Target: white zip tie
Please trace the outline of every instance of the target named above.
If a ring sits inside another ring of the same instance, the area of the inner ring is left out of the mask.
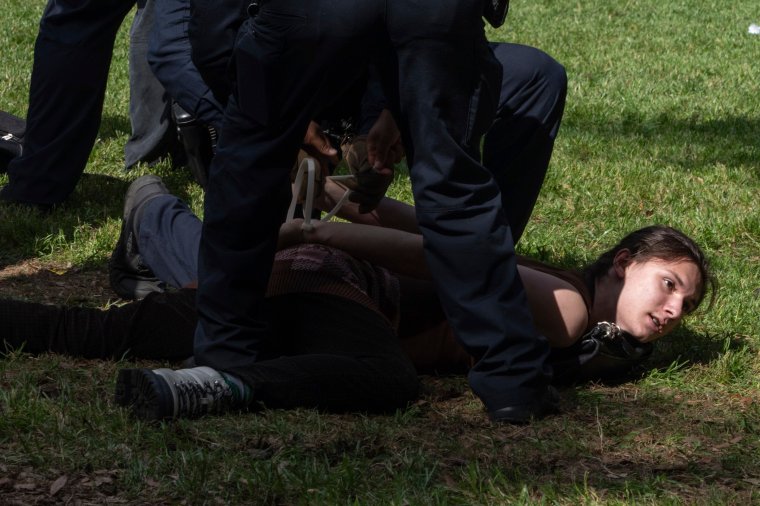
[[[303,208],[304,220],[302,224],[302,230],[313,230],[313,225],[311,224],[312,218],[316,173],[316,163],[314,159],[310,157],[306,157],[301,162],[297,171],[294,183],[295,190],[293,194],[287,215],[286,222],[294,221],[295,215],[295,210],[298,202],[301,196],[303,185],[303,178],[307,177],[307,185]],[[320,221],[327,221],[334,217],[348,198],[352,190],[347,190],[331,211],[324,216]]]

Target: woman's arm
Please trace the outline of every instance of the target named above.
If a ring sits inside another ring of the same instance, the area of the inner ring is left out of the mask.
[[[353,223],[370,225],[406,231],[412,233],[419,234],[414,207],[391,198],[385,197],[380,202],[376,209],[368,213],[359,213],[358,204],[347,200],[338,212],[338,216]],[[344,187],[328,178],[325,183],[323,200],[318,207],[325,211],[329,211],[339,201],[346,191]]]
[[[420,279],[429,279],[429,272],[424,257],[422,242],[422,236],[404,231],[363,224],[337,222],[311,221],[312,226],[307,230],[302,229],[302,220],[295,220],[281,226],[278,248],[282,248],[299,243],[312,243],[323,244],[344,251],[356,258],[368,261],[397,273]]]
[[[290,234],[294,233],[300,237],[289,242],[315,242],[341,249],[354,256],[374,263],[397,273],[420,279],[430,279],[422,248],[422,238],[418,230],[413,206],[385,197],[373,213],[362,214],[358,213],[357,205],[348,201],[343,205],[341,217],[357,222],[351,223],[323,222],[313,222],[314,230],[301,232],[300,221],[284,225],[291,228]],[[519,265],[518,270],[526,291],[529,306],[537,329],[548,338],[552,347],[564,347],[572,345],[582,336],[588,324],[587,308],[581,295],[571,284],[550,274]],[[339,200],[345,189],[328,179],[325,189],[329,199]]]
[[[334,222],[311,222],[315,226],[310,230],[301,230],[301,219],[282,225],[280,247],[303,242],[316,243],[340,249],[357,258],[369,261],[397,273],[419,279],[428,280],[430,276],[424,256],[421,235],[369,225]],[[525,289],[529,307],[537,329],[548,338],[552,347],[565,347],[573,344],[582,336],[588,324],[587,309],[581,294],[569,283],[550,274],[519,265],[518,270]]]

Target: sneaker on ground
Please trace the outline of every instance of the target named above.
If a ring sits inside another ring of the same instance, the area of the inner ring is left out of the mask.
[[[235,404],[231,388],[221,373],[209,367],[194,367],[196,368],[174,370],[170,369],[123,369],[119,371],[116,384],[115,400],[118,405],[130,407],[135,417],[145,420],[164,420],[180,418],[193,418],[208,414],[218,414],[233,408]]]

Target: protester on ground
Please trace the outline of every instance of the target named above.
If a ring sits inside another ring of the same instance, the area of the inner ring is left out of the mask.
[[[474,361],[457,342],[444,315],[429,276],[411,206],[385,198],[372,214],[359,214],[355,204],[346,205],[344,215],[362,223],[315,222],[305,230],[297,219],[283,226],[267,299],[276,338],[242,384],[208,368],[191,368],[179,375],[173,370],[124,369],[117,380],[117,402],[132,407],[137,416],[150,419],[183,417],[260,403],[270,407],[315,407],[333,410],[384,411],[400,408],[417,397],[417,373],[465,372]],[[632,232],[581,272],[555,268],[529,259],[521,259],[519,267],[535,323],[557,351],[556,363],[567,369],[569,379],[620,377],[652,353],[650,343],[673,330],[686,314],[694,313],[714,284],[703,252],[691,239],[671,227],[655,226]],[[184,203],[170,194],[156,176],[145,176],[134,182],[126,199],[124,228],[114,254],[125,270],[133,265],[135,279],[153,274],[160,283],[141,293],[143,300],[103,311],[91,308],[69,308],[6,300],[0,301],[0,337],[11,347],[36,353],[49,351],[91,358],[140,358],[182,360],[193,354],[194,305],[197,253],[201,224]],[[600,365],[598,355],[572,369],[567,365],[594,351],[589,346],[607,346],[602,338],[583,338],[602,329],[612,340]],[[322,206],[331,206],[344,190],[328,180]]]
[[[510,224],[503,208],[501,180],[480,163],[480,139],[493,122],[499,97],[502,69],[486,40],[482,16],[495,3],[466,0],[451,0],[444,3],[372,2],[324,1],[296,2],[288,1],[252,3],[248,19],[239,30],[234,53],[235,85],[228,103],[206,190],[198,272],[198,326],[194,354],[196,362],[242,378],[259,359],[258,355],[271,339],[265,295],[279,231],[289,199],[288,177],[309,122],[356,80],[368,62],[378,68],[389,110],[399,126],[409,165],[418,221],[425,240],[426,258],[450,323],[477,363],[470,369],[469,383],[495,421],[519,422],[557,412],[558,397],[550,385],[549,344],[534,328],[517,271]],[[377,174],[389,174],[392,161],[382,149],[369,158]]]

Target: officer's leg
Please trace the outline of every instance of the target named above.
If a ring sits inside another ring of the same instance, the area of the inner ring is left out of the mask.
[[[557,61],[536,48],[514,44],[500,43],[491,45],[494,54],[503,67],[503,75],[496,119],[486,134],[483,143],[483,164],[493,173],[502,194],[502,201],[515,243],[521,237],[534,206],[546,174],[564,108],[567,85],[567,78],[563,67]]]
[[[208,85],[219,102],[225,104],[232,90],[229,71],[236,35],[243,21],[247,18],[246,9],[252,2],[244,0],[188,0],[190,4],[191,14],[187,27],[188,35],[192,51],[192,60],[199,71],[204,81]]]
[[[217,151],[209,173],[199,259],[199,284],[198,297],[199,323],[195,345],[197,364],[233,373],[256,362],[263,343],[271,337],[263,300],[271,269],[279,227],[284,219],[290,196],[289,174],[309,122],[333,94],[339,97],[343,87],[351,84],[353,70],[338,72],[340,62],[357,60],[365,45],[347,43],[367,34],[350,32],[347,27],[354,27],[360,14],[357,9],[340,9],[336,15],[327,8],[313,10],[313,2],[283,1],[264,3],[258,15],[241,29],[236,50],[237,93],[228,102]],[[342,33],[347,39],[323,37],[325,33]]]
[[[498,98],[500,66],[487,47],[480,17],[483,2],[448,0],[437,4],[433,13],[423,5],[416,7],[406,4],[389,16],[392,41],[397,48],[400,82],[401,117],[407,118],[405,138],[419,223],[425,239],[426,257],[448,318],[458,338],[477,361],[469,376],[471,386],[492,414],[502,409],[530,404],[547,393],[550,368],[545,364],[549,349],[547,340],[537,334],[529,312],[523,287],[517,274],[515,254],[509,225],[502,208],[499,189],[490,172],[478,163],[479,138],[492,121]],[[544,414],[544,405],[521,411],[519,422]]]
[[[9,183],[2,193],[3,200],[42,205],[52,205],[64,201],[73,190],[84,169],[99,129],[106,85],[115,36],[125,16],[134,5],[134,0],[83,0],[75,3],[56,0],[49,0],[41,21],[35,48],[23,155],[12,162],[8,167]]]
[[[163,86],[154,75],[149,66],[147,57],[149,37],[153,28],[156,11],[156,0],[138,0],[138,7],[130,31],[129,70],[130,98],[129,110],[132,133],[125,146],[125,167],[128,169],[140,162],[151,163],[161,157],[172,153],[178,146],[175,126],[172,120],[171,109],[171,101]]]

